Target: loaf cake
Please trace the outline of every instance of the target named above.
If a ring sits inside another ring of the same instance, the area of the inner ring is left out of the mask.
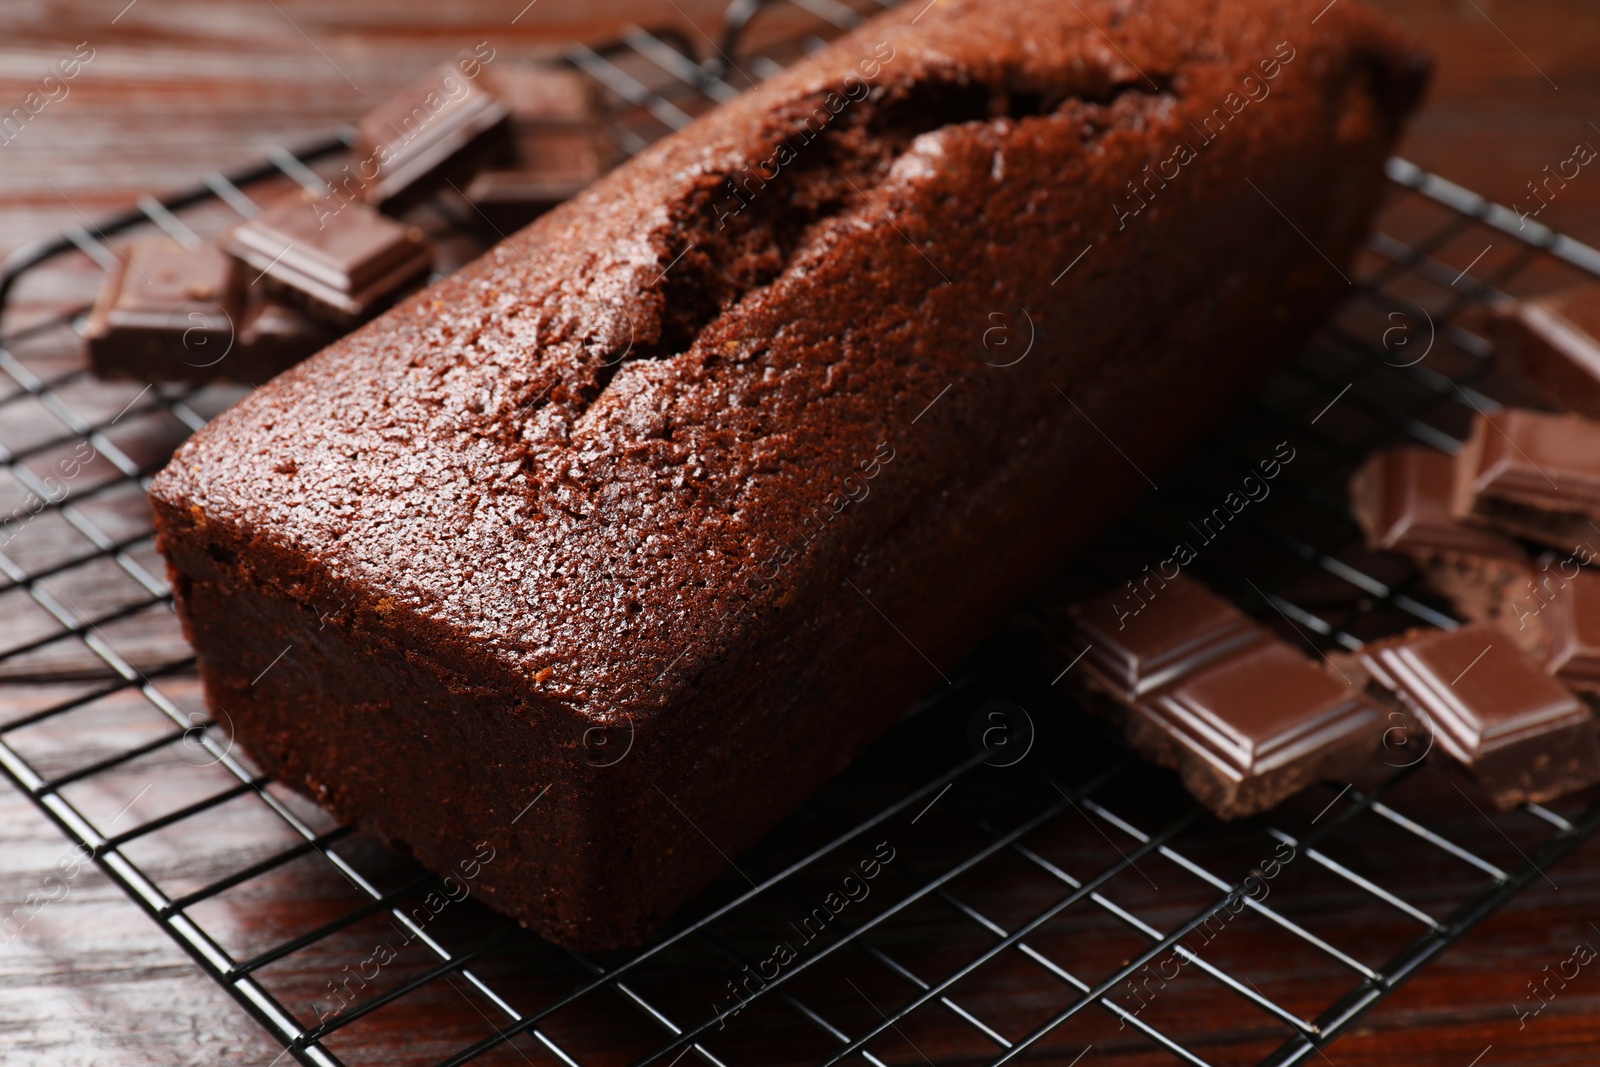
[[[1427,57],[1360,4],[1267,0],[945,1],[887,13],[655,146],[482,257],[255,392],[187,442],[151,487],[160,544],[209,697],[263,769],[438,870],[484,841],[495,849],[475,883],[486,901],[559,943],[588,949],[635,944],[935,686],[1028,588],[1121,511],[1350,289],[1338,271],[1362,238],[1380,191],[1382,164],[1427,81]]]

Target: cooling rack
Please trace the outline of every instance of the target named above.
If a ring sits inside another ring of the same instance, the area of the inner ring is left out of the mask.
[[[1492,817],[1427,756],[1427,738],[1385,735],[1384,763],[1366,778],[1314,788],[1263,818],[1222,826],[1077,708],[1061,682],[1074,656],[1047,637],[1053,601],[1044,597],[998,631],[955,680],[758,846],[640,952],[585,956],[546,945],[478,905],[468,877],[442,883],[261,774],[205,710],[152,540],[143,489],[177,444],[240,394],[238,387],[153,388],[93,381],[80,356],[83,304],[116,259],[112,237],[158,229],[184,242],[218,231],[285,186],[318,186],[349,148],[340,135],[81,228],[13,254],[0,273],[0,691],[0,766],[79,851],[58,872],[68,882],[91,859],[302,1064],[393,1063],[397,1046],[415,1063],[828,1064],[970,1063],[1073,1062],[1091,1049],[1135,1062],[1303,1064],[1597,829],[1600,805],[1587,796]],[[1364,551],[1343,499],[1343,479],[1372,447],[1407,439],[1454,449],[1473,410],[1526,399],[1498,371],[1482,322],[1498,301],[1600,274],[1600,254],[1399,159],[1389,162],[1389,197],[1337,318],[1258,393],[1243,417],[1168,478],[1062,588],[1117,584],[1281,442],[1295,451],[1271,497],[1247,512],[1194,565],[1202,578],[1311,651],[1347,650],[1410,625],[1456,625],[1405,561]],[[763,41],[756,36],[770,4],[737,0],[716,47],[631,27],[613,44],[568,53],[606,92],[618,145],[632,152],[868,14],[830,0],[794,2]],[[413,215],[458,262],[494,238],[464,205],[441,198]],[[34,292],[82,297],[70,313],[25,316],[18,310]],[[50,901],[28,899],[0,919],[8,938]]]

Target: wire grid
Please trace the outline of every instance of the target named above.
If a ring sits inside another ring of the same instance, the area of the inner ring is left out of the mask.
[[[0,768],[300,1063],[328,1065],[367,1055],[398,1027],[420,1062],[680,1063],[904,1063],[924,1058],[917,1037],[947,1060],[1001,1064],[1024,1056],[1057,1061],[1135,1041],[1185,1063],[1208,1064],[1220,1030],[1248,1031],[1248,1061],[1300,1064],[1600,827],[1600,804],[1525,805],[1510,823],[1440,811],[1441,772],[1401,751],[1402,768],[1292,801],[1266,819],[1221,827],[1077,711],[1034,657],[1020,666],[1008,631],[932,701],[771,836],[640,953],[593,956],[554,949],[473,904],[418,907],[450,886],[384,852],[261,774],[203,711],[141,498],[171,448],[239,392],[95,384],[76,357],[81,309],[0,330],[0,459],[7,493],[40,501],[0,536],[0,619],[31,605],[1,636],[0,691],[19,712],[0,726]],[[1517,287],[1600,275],[1600,255],[1397,159],[1388,166],[1393,195],[1344,311],[1264,392],[1241,425],[1203,451],[1109,540],[1122,548],[1166,545],[1189,505],[1215,503],[1211,484],[1259,459],[1255,441],[1291,435],[1302,452],[1269,512],[1251,513],[1198,565],[1206,579],[1317,650],[1347,648],[1410,623],[1454,626],[1449,610],[1393,560],[1363,554],[1338,487],[1361,454],[1398,436],[1454,448],[1466,415],[1507,393],[1474,317]],[[315,167],[338,162],[348,142],[341,136],[158,202],[17,253],[0,278],[1,313],[49,266],[87,287],[116,262],[107,236],[151,226],[190,242],[212,207],[247,216],[273,183],[320,184]],[[570,53],[613,97],[618,144],[632,151],[736,91],[723,74],[765,76],[782,63],[759,55],[702,66],[687,40],[630,27],[616,46]],[[994,695],[1034,710],[1006,720],[1028,756],[1017,763],[972,738]],[[772,54],[789,58],[860,17],[832,0],[805,0],[820,29],[776,42]],[[1322,980],[1309,989],[1233,956],[1268,939]],[[1387,832],[1427,874],[1407,881],[1359,843]],[[1242,892],[1285,847],[1296,863],[1271,899]],[[1331,929],[1310,903],[1340,892],[1368,918]],[[740,56],[739,34],[763,4],[735,3],[719,55]],[[469,214],[433,204],[432,225],[481,242]],[[1150,967],[1170,963],[1194,978],[1183,995],[1149,983]],[[400,941],[404,957],[366,974],[374,937]],[[252,845],[196,861],[213,827]],[[762,955],[777,937],[802,944],[770,977]],[[1238,913],[1253,924],[1250,936],[1206,936]],[[873,893],[833,909],[846,876]],[[1090,583],[1127,577],[1110,563]],[[136,825],[115,825],[142,804]]]

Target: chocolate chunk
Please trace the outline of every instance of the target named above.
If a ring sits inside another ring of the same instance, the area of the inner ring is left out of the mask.
[[[1382,732],[1380,710],[1358,690],[1276,638],[1269,638],[1205,666],[1131,706],[1126,732],[1136,748],[1165,765],[1177,768],[1187,789],[1222,819],[1235,818],[1265,810],[1316,781],[1349,774],[1376,749]]]
[[[388,219],[362,203],[302,192],[280,200],[231,231],[223,244],[227,252],[244,262],[275,294],[304,307],[314,315],[339,325],[352,326],[393,300],[409,284],[423,279],[431,264],[431,251],[421,232]]]
[[[465,55],[461,60],[441,65],[359,121],[354,173],[366,201],[389,211],[400,210],[447,182],[465,182],[476,169],[509,150],[509,109],[477,77],[483,66]]]
[[[1188,791],[1221,818],[1231,819],[1265,810],[1316,780],[1348,773],[1376,749],[1381,733],[1379,710],[1356,688],[1311,661],[1203,586],[1182,576],[1145,589],[1148,601],[1127,592],[1107,595],[1083,605],[1074,614],[1070,641],[1087,646],[1080,669],[1090,691],[1091,707],[1117,721],[1136,750],[1156,762],[1177,770]]]
[[[1506,409],[1497,413],[1476,415],[1470,436],[1459,455],[1453,512],[1469,521],[1570,552],[1576,546],[1600,541],[1600,424],[1575,415],[1555,415],[1523,409]]]
[[[233,261],[211,244],[188,249],[166,238],[133,242],[104,283],[89,318],[86,335],[91,368],[96,375],[107,378],[132,378],[151,381],[200,380],[214,376],[207,371],[226,358],[235,341],[235,319],[241,307],[241,286]]]
[[[1350,483],[1351,506],[1371,548],[1401,551],[1424,559],[1448,554],[1521,560],[1525,556],[1517,542],[1484,529],[1467,525],[1452,514],[1452,500],[1456,466],[1455,457],[1439,450],[1421,447],[1400,447],[1376,454],[1361,467]]]
[[[1242,647],[1266,639],[1267,632],[1225,600],[1212,593],[1202,585],[1181,575],[1166,583],[1157,579],[1144,588],[1148,602],[1132,591],[1116,591],[1084,604],[1073,612],[1072,639],[1089,650],[1083,656],[1083,669],[1109,692],[1129,701]]]
[[[1600,284],[1590,283],[1519,304],[1496,319],[1493,332],[1501,354],[1528,377],[1550,403],[1592,417],[1600,418]]]
[[[1470,772],[1497,808],[1507,809],[1528,801],[1542,802],[1600,781],[1600,745],[1590,711],[1569,690],[1550,678],[1495,626],[1475,622],[1453,631],[1430,631],[1379,644],[1363,651],[1363,661],[1378,687],[1392,694],[1406,711],[1426,722],[1438,747]]]

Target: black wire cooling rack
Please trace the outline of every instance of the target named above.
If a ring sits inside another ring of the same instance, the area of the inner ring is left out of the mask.
[[[83,368],[82,311],[22,319],[29,294],[90,294],[116,259],[110,237],[155,228],[186,242],[248,214],[280,185],[317,186],[348,149],[340,136],[82,228],[14,254],[0,273],[0,517],[0,696],[13,716],[0,726],[0,767],[85,854],[303,1064],[392,1063],[398,1046],[416,1063],[707,1064],[916,1063],[932,1048],[943,1063],[1074,1062],[1089,1049],[1157,1062],[1301,1064],[1596,830],[1600,805],[1582,797],[1494,817],[1424,756],[1425,738],[1399,738],[1370,779],[1309,791],[1261,820],[1219,825],[1077,710],[1059,683],[1073,652],[1041,639],[1052,610],[1046,598],[997,633],[959,678],[756,848],[641,952],[591,957],[548,946],[477,905],[469,879],[440,883],[261,775],[205,711],[153,544],[143,489],[175,445],[239,395],[238,388],[154,388],[94,381]],[[1339,317],[1265,386],[1246,414],[1149,498],[1067,586],[1120,581],[1280,440],[1296,450],[1272,498],[1242,517],[1195,565],[1207,581],[1316,651],[1348,649],[1411,624],[1456,624],[1403,560],[1365,552],[1343,501],[1343,479],[1370,448],[1404,437],[1453,449],[1471,412],[1518,396],[1498,375],[1482,321],[1496,302],[1600,273],[1600,254],[1401,160],[1390,161],[1390,195]],[[684,37],[629,28],[615,45],[568,54],[607,91],[619,146],[633,151],[863,16],[833,0],[794,0],[815,25],[747,47],[760,3],[738,0],[706,62]],[[491,240],[462,205],[440,200],[414,214],[444,244],[467,254]],[[9,936],[49,902],[29,899],[0,920]]]

